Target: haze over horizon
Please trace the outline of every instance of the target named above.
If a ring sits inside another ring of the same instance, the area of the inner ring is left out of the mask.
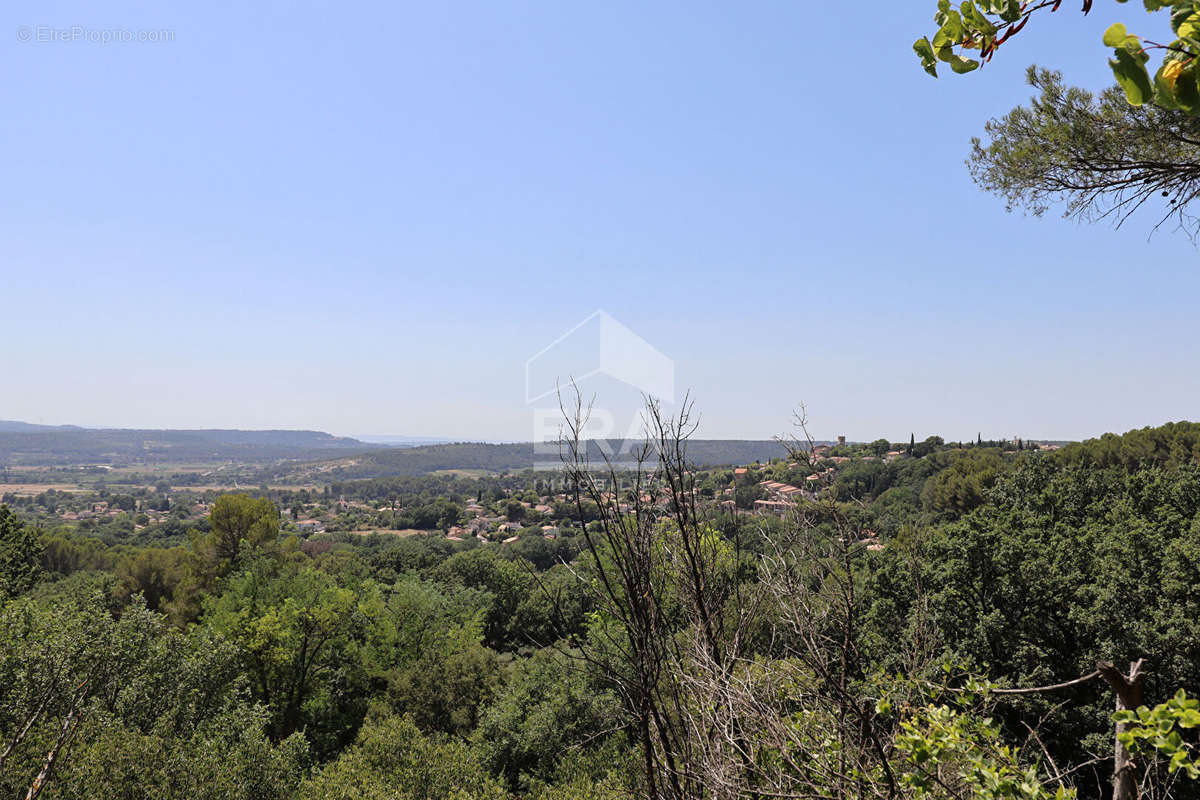
[[[327,434],[335,437],[354,439],[367,444],[416,446],[431,444],[456,443],[501,444],[522,444],[532,441],[532,437],[520,438],[488,438],[466,439],[433,434],[425,435],[366,433],[355,433],[322,430],[314,428],[240,428],[225,426],[198,426],[190,428],[153,428],[146,426],[111,426],[107,425],[81,426],[70,423],[35,423],[24,420],[0,420],[0,433],[5,423],[13,423],[81,430],[224,430],[263,431],[308,431]],[[721,440],[770,441],[798,433],[794,431],[764,436],[706,436],[699,432],[691,438]],[[905,437],[899,435],[891,437],[882,434],[871,439],[860,439],[848,438],[849,443],[863,443],[886,437],[893,442],[903,442]],[[843,434],[813,435],[814,442],[834,442]],[[1052,437],[1021,437],[1033,441],[1075,441],[1079,439]],[[948,441],[971,441],[971,437],[965,435],[958,438],[942,436]],[[1015,434],[995,436],[991,439],[1012,440]],[[584,438],[610,438],[604,437],[585,436]],[[1085,438],[1099,437],[1100,433]]]
[[[1100,38],[1105,16],[1054,15],[1011,42],[1005,56],[970,78],[927,79],[907,44],[930,28],[930,4],[883,5],[864,29],[836,4],[613,4],[579,7],[533,2],[504,10],[488,4],[356,5],[353,24],[331,25],[322,8],[216,3],[178,7],[21,1],[8,5],[0,64],[13,76],[0,90],[8,118],[0,142],[10,157],[0,207],[4,293],[0,418],[95,427],[297,429],[485,441],[529,441],[534,426],[523,386],[527,359],[601,308],[671,359],[678,391],[692,390],[705,438],[761,439],[790,432],[792,410],[806,402],[815,436],[989,438],[1078,439],[1194,417],[1200,401],[1194,298],[1200,282],[1193,243],[1164,229],[1147,241],[1152,219],[1135,218],[1122,230],[1010,214],[972,184],[961,161],[986,120],[1029,98],[1021,75],[1035,54],[1052,53],[1069,82],[1099,89],[1111,83]],[[170,29],[170,42],[19,42],[20,27]]]

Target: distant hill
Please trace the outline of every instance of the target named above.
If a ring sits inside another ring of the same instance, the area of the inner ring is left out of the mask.
[[[557,463],[557,449],[547,453],[535,452],[533,442],[503,444],[469,443],[440,444],[378,450],[306,464],[282,464],[265,471],[263,478],[275,480],[315,480],[325,481],[381,478],[422,474],[441,470],[470,469],[496,472],[528,469],[538,465]],[[786,456],[787,450],[780,442],[768,440],[690,440],[687,449],[689,459],[698,466],[717,466],[747,464]],[[600,442],[592,442],[589,457],[594,463],[603,464],[603,454]],[[618,452],[619,444],[610,440],[604,444],[612,452]]]
[[[416,475],[445,470],[515,471],[558,462],[557,447],[535,451],[534,443],[435,443],[415,437],[389,436],[385,444],[314,431],[205,429],[190,430],[106,429],[39,425],[13,421],[0,421],[0,466],[59,466],[84,464],[133,465],[228,462],[261,466],[264,479],[329,481]],[[722,466],[763,462],[786,455],[786,447],[774,440],[699,440],[688,441],[689,459],[698,466]],[[603,463],[604,452],[620,452],[620,441],[591,442],[589,456],[594,463]],[[627,452],[616,460],[630,460]]]
[[[284,459],[314,460],[327,457],[333,452],[344,453],[369,450],[375,447],[355,439],[313,431],[266,430],[260,431],[230,430],[171,430],[85,429],[72,426],[39,426],[22,423],[5,422],[0,425],[0,466],[47,466],[86,463],[137,464],[231,461],[246,463],[268,463]]]
[[[0,420],[0,432],[41,432],[64,431],[76,431],[85,429],[78,426],[70,425],[61,425],[57,426],[27,423],[19,421]]]

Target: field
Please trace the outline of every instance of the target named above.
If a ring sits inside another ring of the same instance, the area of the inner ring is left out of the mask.
[[[72,492],[79,493],[91,490],[74,484],[50,483],[0,483],[0,495],[12,493],[23,495],[36,495],[51,490],[62,492]]]

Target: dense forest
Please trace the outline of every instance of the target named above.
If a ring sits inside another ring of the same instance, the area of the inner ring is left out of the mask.
[[[336,495],[432,511],[443,528],[461,523],[468,504],[519,515],[545,492],[557,493],[544,514],[564,516],[553,537],[532,526],[503,544],[436,533],[409,535],[298,534],[288,526],[290,498],[271,493],[218,495],[202,524],[149,543],[48,523],[27,507],[0,508],[0,793],[29,798],[722,798],[1053,798],[1123,796],[1197,798],[1200,673],[1200,424],[1176,423],[1047,450],[998,443],[880,442],[814,453],[812,446],[739,470],[697,468],[679,421],[660,420],[653,457],[639,473],[607,474],[589,468],[586,445],[569,446],[562,472],[473,479],[451,476],[339,482]],[[763,485],[808,481],[817,485],[782,515],[752,512]],[[1113,714],[1131,696],[1131,713]]]
[[[354,439],[314,431],[172,430],[88,429],[71,426],[42,426],[0,421],[0,466],[36,466],[93,463],[154,463],[215,460],[268,461],[279,459],[312,459],[329,456],[330,451],[343,453],[370,450],[372,446]]]
[[[52,467],[84,464],[114,466],[233,462],[239,465],[260,465],[253,475],[259,481],[350,480],[423,474],[445,470],[509,471],[556,464],[559,455],[554,444],[536,445],[531,442],[498,444],[463,442],[438,444],[392,445],[386,447],[316,431],[266,430],[174,430],[86,429],[73,426],[45,426],[0,421],[0,467]],[[701,465],[750,463],[778,458],[785,450],[779,442],[767,440],[696,440],[690,443],[694,460]],[[591,458],[625,458],[637,441],[592,440]],[[21,477],[21,473],[12,472],[8,478]]]
[[[420,474],[445,470],[468,470],[507,471],[558,466],[560,454],[555,443],[524,442],[501,444],[475,443],[452,443],[377,450],[350,458],[306,464],[284,464],[262,471],[261,477],[263,481],[288,480],[306,480],[315,476],[328,480],[354,480]],[[767,440],[692,440],[688,451],[697,465],[722,465],[768,461],[784,454],[785,448],[779,442]],[[606,459],[616,462],[628,461],[631,453],[640,443],[634,440],[589,440],[589,459],[601,463]]]

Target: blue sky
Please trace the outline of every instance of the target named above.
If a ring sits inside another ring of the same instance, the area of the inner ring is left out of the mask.
[[[891,436],[1075,438],[1194,417],[1199,399],[1196,247],[1165,230],[1148,239],[1153,219],[1135,219],[1122,229],[1010,214],[971,183],[962,162],[983,122],[1029,97],[1023,70],[1032,61],[1063,69],[1071,82],[1099,89],[1110,81],[1099,34],[1115,19],[1148,26],[1135,6],[1102,1],[1087,20],[1072,8],[1037,20],[980,74],[931,80],[920,71],[908,45],[932,27],[933,0],[866,4],[772,2],[690,3],[104,3],[9,2],[0,16],[3,181],[0,185],[1,418],[101,426],[296,428],[486,439],[529,439],[531,410],[524,398],[524,361],[598,308],[607,311],[675,361],[677,387],[693,391],[707,437],[763,437],[787,431],[792,409],[805,402],[816,435]],[[169,42],[18,41],[21,29],[170,30]]]

